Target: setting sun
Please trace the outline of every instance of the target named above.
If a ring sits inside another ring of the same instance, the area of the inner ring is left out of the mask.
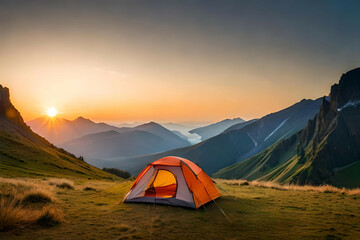
[[[57,115],[58,112],[56,108],[53,107],[49,108],[46,112],[46,113],[49,117],[53,117]]]

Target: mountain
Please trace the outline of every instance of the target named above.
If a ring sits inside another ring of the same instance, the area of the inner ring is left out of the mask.
[[[268,148],[257,155],[242,162],[223,169],[216,173],[214,176],[224,178],[240,178],[252,180],[255,179],[284,183],[307,184],[317,185],[326,184],[330,184],[341,187],[360,187],[360,181],[360,67],[342,75],[338,84],[332,85],[330,93],[330,102],[325,96],[322,100],[322,104],[319,112],[314,119],[310,120],[305,128],[288,138]]]
[[[252,122],[247,125],[243,123],[243,127],[229,131],[224,132],[216,136],[189,147],[180,148],[161,153],[127,158],[115,158],[110,161],[106,162],[107,167],[115,167],[129,171],[135,174],[145,167],[149,163],[159,158],[166,156],[178,156],[187,158],[199,164],[200,167],[209,174],[214,173],[223,168],[243,160],[260,152],[281,139],[286,138],[299,131],[307,125],[308,120],[313,118],[319,110],[322,100],[321,98],[316,100],[303,100],[281,111],[267,115],[260,119]]]
[[[10,98],[9,89],[0,85],[0,172],[0,176],[75,176],[91,178],[108,178],[110,175],[88,164],[62,149],[57,148],[46,140],[35,133],[25,124],[19,112],[11,103]]]
[[[60,145],[63,148],[77,155],[84,156],[86,160],[88,157],[102,159],[118,157],[125,157],[141,155],[165,151],[167,150],[176,148],[176,145],[166,139],[152,133],[145,131],[137,130],[121,133],[112,130],[105,132],[90,134]]]
[[[44,137],[54,144],[60,144],[88,134],[103,132],[114,130],[118,132],[123,132],[128,131],[132,128],[124,127],[120,128],[103,123],[96,123],[88,119],[81,117],[79,117],[71,121],[66,119],[60,118],[52,118],[45,116],[26,122],[31,128],[31,129],[40,135]]]
[[[169,146],[172,146],[171,149],[183,147],[188,146],[190,145],[189,141],[180,137],[176,134],[162,126],[161,125],[154,122],[150,122],[150,123],[143,124],[134,128],[132,128],[132,130],[136,130],[145,131],[151,133],[160,137],[169,143]]]
[[[201,140],[205,140],[210,138],[219,134],[230,127],[236,124],[245,122],[246,121],[240,118],[235,118],[233,119],[226,119],[221,121],[207,126],[196,128],[190,131],[190,133],[195,133],[201,136]]]

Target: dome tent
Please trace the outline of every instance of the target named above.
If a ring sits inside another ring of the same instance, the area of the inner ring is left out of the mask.
[[[133,202],[154,203],[177,206],[187,207],[196,209],[208,202],[218,198],[220,195],[212,180],[202,169],[192,162],[186,159],[172,156],[168,156],[157,160],[148,165],[138,176],[131,188],[124,198],[123,202]]]

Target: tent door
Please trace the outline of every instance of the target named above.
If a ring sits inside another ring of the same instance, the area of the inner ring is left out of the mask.
[[[148,186],[145,192],[145,196],[147,197],[166,198],[170,198],[175,197],[177,188],[177,183],[175,175],[170,171],[169,170],[159,169],[156,174],[156,175],[154,179]]]

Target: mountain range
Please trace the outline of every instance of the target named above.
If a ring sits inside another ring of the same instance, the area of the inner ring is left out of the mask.
[[[137,174],[149,163],[159,158],[170,155],[188,158],[197,164],[208,173],[218,178],[274,181],[283,184],[308,184],[315,185],[330,184],[341,187],[360,187],[360,67],[342,75],[339,82],[331,87],[330,95],[314,100],[304,99],[287,108],[260,118],[247,121],[238,119],[234,122],[224,121],[197,129],[193,134],[213,134],[221,129],[220,133],[192,146],[181,131],[171,131],[156,123],[152,122],[134,127],[116,127],[103,123],[99,123],[80,117],[72,121],[59,118],[48,118],[44,117],[28,122],[31,128],[26,124],[18,111],[11,103],[9,89],[0,86],[0,176],[81,176],[89,178],[112,178],[109,174],[87,163],[100,167],[114,167],[129,171],[133,174]],[[84,156],[88,163],[73,154]],[[32,131],[32,129],[44,136],[42,137]],[[56,146],[45,139],[55,142]]]
[[[191,145],[186,139],[185,139],[178,136],[178,135],[171,131],[154,122],[150,122],[127,130],[127,131],[120,133],[116,130],[112,130],[104,132],[89,134],[59,145],[61,147],[77,155],[80,155],[86,158],[97,159],[103,159],[119,157],[128,157],[160,152]],[[91,162],[97,166],[96,160]]]
[[[7,176],[11,177],[16,176],[74,176],[92,178],[111,178],[111,175],[90,165],[64,150],[56,147],[45,139],[35,133],[25,124],[21,115],[17,109],[13,105],[10,100],[9,89],[0,85],[0,174],[2,176]]]
[[[239,178],[251,180],[255,179],[269,181],[274,181],[282,183],[307,184],[317,185],[326,184],[330,184],[343,187],[360,187],[360,67],[342,75],[338,84],[332,85],[330,93],[330,99],[323,97],[320,111],[316,117],[310,120],[305,128],[290,137],[279,142],[247,160],[225,168],[217,172],[214,176],[222,178]]]
[[[322,100],[320,97],[318,100],[303,100],[285,109],[275,113],[270,114],[258,120],[251,121],[249,124],[239,123],[235,129],[227,131],[192,146],[172,150],[156,154],[126,158],[115,158],[106,162],[107,167],[114,167],[121,168],[136,174],[150,162],[162,157],[171,155],[184,157],[190,159],[195,162],[209,174],[214,173],[223,168],[235,163],[243,160],[260,152],[280,140],[288,137],[297,132],[307,125],[309,119],[311,119],[318,113]]]

